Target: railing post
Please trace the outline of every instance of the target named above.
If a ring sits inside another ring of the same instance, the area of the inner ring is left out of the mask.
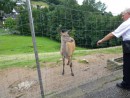
[[[36,62],[38,75],[40,87],[41,93],[41,97],[44,98],[44,93],[42,81],[41,73],[39,60],[38,53],[36,45],[35,33],[33,20],[32,16],[32,12],[31,7],[30,0],[26,0],[27,4],[28,11],[29,17],[30,27],[31,31],[32,39],[34,50]]]

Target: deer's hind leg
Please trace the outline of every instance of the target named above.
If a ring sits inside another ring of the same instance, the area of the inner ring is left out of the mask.
[[[71,64],[70,63],[70,61],[68,59],[67,65]]]
[[[71,71],[71,75],[74,76],[74,75],[72,67],[72,58],[70,56],[68,59]]]

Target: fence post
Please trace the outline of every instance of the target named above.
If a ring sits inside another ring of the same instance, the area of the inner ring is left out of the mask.
[[[26,0],[27,4],[28,11],[29,17],[30,27],[31,31],[32,39],[34,50],[36,62],[38,75],[40,86],[41,93],[41,97],[44,98],[44,93],[42,81],[41,73],[39,59],[36,45],[35,33],[34,26],[33,22],[32,13],[31,7],[30,0]]]

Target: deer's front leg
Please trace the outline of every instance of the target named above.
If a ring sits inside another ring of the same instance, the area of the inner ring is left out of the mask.
[[[65,57],[61,58],[63,59],[63,70],[62,75],[64,75],[64,71],[65,63]]]
[[[72,59],[73,58],[69,57],[69,63],[71,71],[71,75],[74,76],[73,70],[72,67]]]

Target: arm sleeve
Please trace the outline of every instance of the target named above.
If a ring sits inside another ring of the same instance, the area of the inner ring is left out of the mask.
[[[111,33],[116,36],[118,38],[122,36],[129,28],[130,30],[130,25],[129,25],[125,22],[123,22],[116,30]]]

